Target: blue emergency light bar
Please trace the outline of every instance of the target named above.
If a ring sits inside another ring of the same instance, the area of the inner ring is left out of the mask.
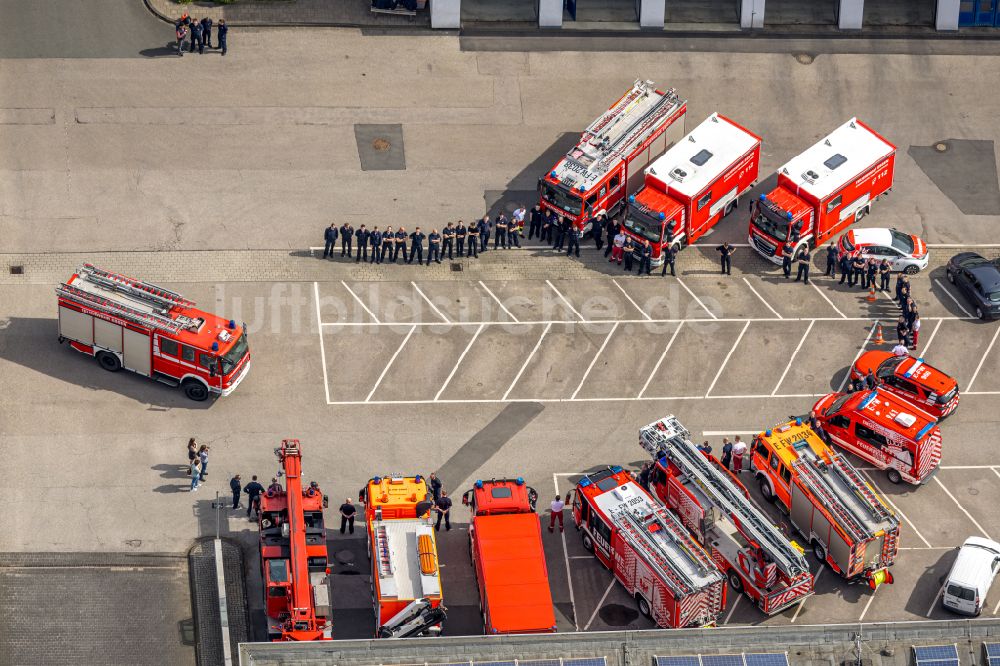
[[[915,363],[911,366],[912,367],[903,374],[904,378],[910,378],[914,372],[918,369],[923,365],[924,360],[921,356],[921,358],[917,358]]]
[[[874,400],[877,395],[877,390],[872,390],[859,405],[857,409],[863,409]]]
[[[936,421],[931,421],[915,435],[915,439],[919,440],[925,435],[936,425]]]

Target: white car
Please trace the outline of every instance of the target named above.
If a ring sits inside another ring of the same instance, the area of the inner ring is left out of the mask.
[[[901,232],[895,229],[881,228],[850,229],[839,238],[840,251],[849,253],[858,252],[866,258],[872,257],[877,260],[888,259],[892,271],[912,275],[926,268],[929,261],[929,253],[926,243],[919,237]]]
[[[942,596],[943,606],[957,613],[973,616],[979,615],[985,605],[987,595],[1000,566],[1000,543],[980,537],[969,537],[960,549],[957,557],[945,581]]]

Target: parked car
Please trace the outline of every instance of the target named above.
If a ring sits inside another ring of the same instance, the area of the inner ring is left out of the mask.
[[[949,415],[957,408],[960,397],[956,379],[925,362],[923,358],[916,358],[912,356],[896,356],[890,352],[879,350],[870,350],[862,354],[855,362],[851,369],[851,379],[864,379],[870,370],[882,383],[884,388],[939,419]]]
[[[942,605],[948,609],[965,615],[978,616],[984,607],[987,595],[1000,565],[1000,543],[980,537],[969,537],[959,550],[958,555],[945,581],[942,596]]]
[[[888,228],[863,228],[849,230],[840,237],[839,244],[841,252],[857,252],[866,258],[887,259],[893,271],[912,275],[926,268],[929,260],[929,253],[926,243],[919,237]]]
[[[988,260],[974,252],[962,252],[952,257],[946,268],[947,279],[954,284],[971,305],[976,317],[984,320],[1000,318],[1000,259]]]

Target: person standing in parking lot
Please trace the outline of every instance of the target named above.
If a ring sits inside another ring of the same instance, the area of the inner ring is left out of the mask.
[[[477,222],[473,221],[467,228],[467,237],[468,247],[466,256],[478,258],[479,250],[479,240],[480,228]]]
[[[900,315],[897,322],[896,329],[898,344],[906,346],[907,342],[909,330],[907,325],[905,315]]]
[[[638,272],[639,275],[650,275],[651,269],[652,247],[648,239],[643,239],[643,245],[639,248],[640,254],[640,260]]]
[[[393,261],[393,249],[395,245],[395,233],[390,225],[387,227],[382,237],[382,246],[379,258],[379,263]]]
[[[452,507],[452,500],[447,496],[447,492],[442,490],[439,497],[435,500],[434,509],[438,515],[437,521],[434,530],[439,531],[443,519],[445,525],[446,531],[450,531],[450,510]]]
[[[852,259],[852,273],[849,282],[849,286],[859,285],[864,287],[864,279],[865,259],[857,252]]]
[[[918,311],[916,306],[914,306],[911,316],[912,320],[909,327],[911,335],[911,348],[915,350],[918,344],[918,340],[921,323]]]
[[[548,528],[548,532],[553,533],[555,524],[558,520],[560,532],[564,531],[564,515],[565,504],[562,500],[560,495],[556,495],[554,500],[550,503],[550,524]]]
[[[227,43],[228,27],[226,24],[224,19],[220,19],[217,29],[218,43],[217,48],[221,50],[221,55],[225,56],[227,53]]]
[[[490,221],[488,214],[479,221],[480,252],[487,252],[490,238],[491,227],[492,223]]]
[[[341,516],[341,521],[340,532],[342,535],[349,530],[349,534],[354,534],[354,525],[356,514],[356,508],[350,497],[346,498],[344,502],[339,508],[339,512]]]
[[[742,472],[743,468],[743,460],[748,450],[747,444],[741,440],[740,435],[735,435],[732,449],[733,457],[733,471],[738,474]]]
[[[230,480],[230,486],[232,493],[232,503],[231,510],[238,510],[242,490],[241,481],[241,476],[237,474]]]
[[[728,242],[725,242],[717,247],[716,251],[720,253],[721,273],[727,275],[731,275],[731,256],[735,253],[735,249],[730,246]]]
[[[465,254],[465,246],[468,235],[469,229],[465,226],[463,221],[459,220],[457,227],[453,229],[453,236],[456,246],[457,253],[460,258]],[[449,250],[449,259],[452,259],[451,253]]]
[[[324,235],[325,244],[324,248],[323,259],[332,258],[333,253],[338,235],[338,231],[335,223],[331,223],[331,225],[325,230]]]
[[[530,212],[529,215],[529,231],[528,238],[529,240],[536,236],[541,238],[543,213],[540,204],[536,204]]]
[[[825,275],[836,279],[836,272],[839,261],[839,248],[835,242],[831,242],[827,249],[827,259]]]
[[[380,252],[383,236],[376,224],[369,236],[369,243],[371,247],[371,256],[368,263],[381,263]]]
[[[782,271],[785,278],[789,280],[793,261],[793,246],[790,241],[786,241],[782,248]]]
[[[887,259],[883,259],[879,265],[878,270],[880,278],[880,290],[884,292],[888,292],[890,286],[891,274],[891,267]]]
[[[418,265],[423,263],[423,246],[425,238],[425,234],[421,230],[419,226],[417,226],[414,232],[411,233],[409,237],[411,241],[410,255],[406,263],[412,263],[415,258],[416,258]]]
[[[341,249],[341,257],[347,256],[352,257],[352,250],[354,230],[353,226],[346,222],[340,227]]]
[[[428,255],[426,264],[428,267],[433,259],[437,263],[441,263],[440,247],[441,243],[441,235],[433,228],[428,238]]]
[[[797,276],[794,280],[797,282],[804,279],[804,284],[809,285],[809,272],[811,260],[811,254],[807,245],[804,244],[797,257]]]
[[[507,250],[507,241],[508,221],[504,212],[502,210],[496,218],[494,226],[495,233],[494,237],[493,248],[495,250],[500,246]]]
[[[675,268],[675,264],[677,251],[675,246],[672,245],[667,247],[663,247],[661,250],[663,261],[661,277],[665,276],[669,266],[671,276],[676,277]]]
[[[364,224],[361,224],[355,233],[357,243],[356,264],[363,260],[366,262],[368,261],[368,251],[369,237],[370,235]]]
[[[845,252],[840,255],[839,263],[841,274],[839,284],[844,284],[846,279],[848,286],[852,286],[851,278],[852,272],[852,259],[850,253]]]
[[[260,507],[259,500],[260,496],[264,491],[264,487],[258,481],[256,475],[253,475],[251,483],[247,484],[243,491],[244,493],[248,494],[248,505],[246,515],[250,519],[251,511],[256,512],[259,517]]]

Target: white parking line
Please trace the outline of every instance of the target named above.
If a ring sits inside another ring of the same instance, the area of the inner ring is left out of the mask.
[[[801,601],[800,601],[793,616],[790,621],[791,623],[795,623],[804,605],[808,599],[807,597]],[[816,585],[825,568],[821,564],[819,568],[814,576],[813,585],[815,591]]]
[[[616,279],[612,279],[613,284],[620,290],[627,299],[643,316],[647,321],[652,321],[651,317],[637,304],[627,292],[618,282]]]
[[[320,319],[320,304],[318,282],[314,282],[314,292],[316,312],[317,319],[321,354],[321,360],[323,371],[323,378],[326,401],[330,405],[330,397],[327,365],[325,353],[325,345],[323,335],[323,330]]]
[[[1000,335],[1000,327],[997,327],[993,336],[986,350],[982,356],[971,379],[966,388],[966,389],[970,391],[986,359],[990,353],[997,339],[998,335]]]
[[[481,324],[464,349],[457,360],[452,370],[443,384],[435,396],[433,401],[437,402],[441,395],[446,389],[466,355],[473,345],[485,326]]]
[[[776,395],[788,372],[792,366],[796,357],[800,350],[805,340],[808,336],[815,322],[810,322],[809,325],[801,338],[797,346],[794,350],[771,395]]]
[[[584,318],[561,293],[547,278],[546,283],[566,305],[573,314],[577,316],[580,321],[584,321]]]
[[[836,307],[833,303],[814,282],[810,282],[810,284],[816,291],[838,314],[842,318],[847,319],[846,315]]]
[[[560,533],[564,557],[569,593],[573,615],[574,627],[576,631],[579,631],[578,615],[575,604],[575,599],[572,580],[572,576],[565,533],[564,531]],[[556,495],[561,495],[558,482],[559,473],[552,476],[554,485],[554,491]]]
[[[942,321],[939,320],[935,326],[930,336],[925,344],[921,354],[926,354],[927,350],[930,346],[934,339],[940,327],[941,327]]]
[[[571,399],[575,399],[577,395],[582,388],[595,364],[620,324],[616,322],[612,327],[588,366],[576,389],[571,396]]]
[[[976,527],[985,538],[990,539],[989,535],[947,488],[936,475],[934,480],[938,485],[949,497],[956,505]]]
[[[877,587],[875,590],[871,591],[869,598],[864,607],[857,622],[863,622],[866,615],[877,593],[878,589]]]
[[[882,493],[874,479],[867,470],[861,469],[862,473],[868,480],[872,487],[879,491],[881,496],[892,508],[910,527],[920,540],[930,549],[932,545],[923,536],[911,521],[886,494]]]
[[[368,307],[352,289],[347,285],[345,281],[341,280],[341,283],[344,287],[358,303],[374,320],[375,324],[381,324],[379,319]]]
[[[952,294],[950,290],[945,287],[938,278],[934,278],[933,281],[955,304],[964,314],[970,318],[974,317],[964,305]]]
[[[623,324],[641,324],[690,323],[735,323],[756,322],[852,322],[875,322],[879,319],[875,317],[789,317],[782,319],[771,317],[732,318],[712,316],[712,318],[702,317],[663,319],[607,319],[587,320],[567,319],[537,320],[513,322],[504,320],[484,320],[453,322],[453,324],[465,327],[483,325],[516,325],[568,324],[601,325],[616,322]],[[405,322],[323,322],[322,326],[350,326],[367,327],[411,325],[441,327],[445,325],[436,321]],[[922,321],[928,322],[941,320],[954,321],[977,320],[973,317],[944,316],[946,317],[922,317]]]
[[[925,615],[925,617],[929,618],[937,604],[943,593],[944,589],[944,584],[939,589]]]
[[[492,298],[509,317],[515,322],[519,322],[519,320],[509,311],[495,294],[486,286],[484,282],[480,280],[478,283]]]
[[[549,323],[546,326],[532,350],[525,360],[511,384],[501,399],[501,402],[506,401],[510,393],[515,386],[534,355],[537,351],[546,335],[553,324]]]
[[[434,304],[424,293],[415,282],[411,281],[411,284],[414,288],[419,294],[428,304],[431,308],[444,322],[449,324],[452,323]]]
[[[858,352],[850,364],[836,392],[843,392],[844,388],[849,380],[851,374],[850,370],[865,351],[868,344],[879,322],[876,320],[874,324],[871,327],[868,334]]]
[[[779,394],[774,396],[767,394],[733,395],[658,396],[645,396],[641,398],[629,397],[580,397],[575,399],[567,398],[521,398],[443,399],[436,401],[432,399],[351,401],[335,401],[328,404],[341,406],[352,405],[410,405],[433,404],[496,404],[530,402],[535,403],[550,403],[637,402],[669,402],[673,401],[730,400],[809,399],[823,397],[826,393],[805,394]]]
[[[729,623],[730,620],[741,600],[743,597],[743,593],[736,596],[735,601],[734,601],[722,624],[724,625]]]
[[[779,319],[783,319],[782,315],[773,308],[761,295],[751,284],[747,278],[743,276],[743,280],[747,285],[750,289],[767,308]]]
[[[678,334],[683,326],[683,321],[677,327],[664,349],[650,374],[639,393],[636,399],[641,399],[655,375],[659,369],[664,359],[671,347]]]
[[[411,326],[408,332],[395,352],[390,359],[377,380],[371,391],[366,398],[364,402],[369,403],[372,397],[394,362],[411,337],[412,333],[416,330],[416,326]]]
[[[696,294],[689,288],[687,286],[682,279],[678,276],[677,281],[687,292],[699,305],[703,310],[705,310],[714,321],[719,319],[714,313],[709,310]]]
[[[722,364],[719,368],[705,395],[706,399],[708,397],[725,368],[732,355],[737,347],[749,326],[751,322],[747,321],[736,340],[727,354]]]
[[[613,574],[611,580],[607,588],[598,603],[583,630],[584,631],[588,631],[592,623],[593,622],[606,599],[608,595],[615,585],[617,581]]]

